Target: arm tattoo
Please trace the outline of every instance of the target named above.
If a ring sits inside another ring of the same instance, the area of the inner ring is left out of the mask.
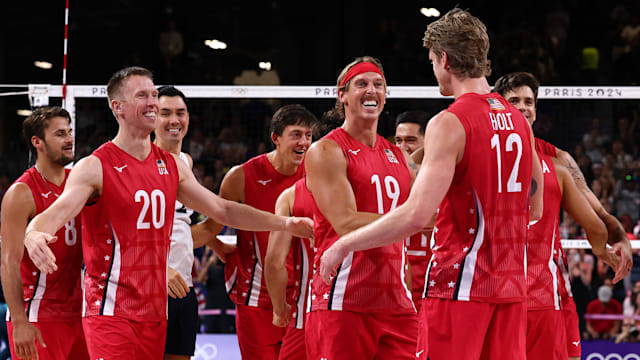
[[[415,171],[416,175],[418,172],[418,168],[416,164],[414,163],[409,163],[408,166]]]
[[[572,158],[570,158],[565,160],[566,167],[569,171],[572,177],[578,186],[579,188],[583,188],[583,186],[588,187],[585,179],[578,165],[574,162]]]
[[[531,184],[531,186],[530,195],[533,196],[536,194],[537,190],[537,183],[535,179],[532,179]]]

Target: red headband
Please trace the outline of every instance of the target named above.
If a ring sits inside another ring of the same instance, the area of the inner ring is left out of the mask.
[[[374,72],[380,74],[384,79],[384,76],[378,67],[374,64],[370,62],[360,62],[349,69],[343,78],[339,85],[339,89],[343,88],[347,82],[357,75],[367,72]]]

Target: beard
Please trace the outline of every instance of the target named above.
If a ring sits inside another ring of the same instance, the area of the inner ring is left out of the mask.
[[[68,156],[64,154],[64,152],[57,153],[57,151],[54,151],[45,141],[45,145],[47,152],[47,157],[48,157],[50,161],[61,166],[65,166],[70,163],[74,160],[73,156]]]

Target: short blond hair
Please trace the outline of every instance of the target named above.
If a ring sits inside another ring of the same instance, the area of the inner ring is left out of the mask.
[[[486,27],[479,19],[473,16],[468,12],[459,8],[454,8],[448,12],[441,18],[428,25],[423,41],[423,46],[433,51],[440,60],[442,52],[446,53],[451,70],[458,76],[462,78],[476,78],[490,75],[490,62],[487,57],[490,45]]]

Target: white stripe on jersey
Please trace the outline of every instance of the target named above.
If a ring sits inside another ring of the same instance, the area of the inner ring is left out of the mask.
[[[247,305],[250,306],[257,307],[260,294],[261,290],[261,286],[263,269],[261,262],[261,257],[258,243],[254,231],[253,235],[254,241],[254,248],[256,256],[256,262],[250,292],[250,297]]]
[[[555,238],[556,233],[555,229],[556,229],[557,220],[555,220],[553,228],[553,234],[550,252],[551,254],[548,262],[548,266],[552,276],[553,280],[553,290],[554,304],[555,310],[560,310],[560,302],[558,290],[558,282],[557,271],[558,271],[556,263],[554,261],[554,251],[556,236]]]
[[[106,295],[104,299],[103,315],[113,316],[115,307],[117,288],[118,290],[121,263],[120,244],[119,240],[115,231],[112,226],[111,230],[114,238],[114,250],[109,278],[107,280],[107,288]]]
[[[413,303],[411,291],[408,289],[406,281],[406,275],[405,268],[407,259],[406,256],[406,249],[404,246],[402,249],[402,264],[400,268],[400,274],[402,286],[403,286],[406,294],[409,300],[413,306],[415,311],[417,312],[417,310],[414,303]]]
[[[84,278],[86,274],[86,268],[83,264],[83,267],[80,276],[81,276],[81,280],[82,300],[82,317],[85,317],[86,315],[87,302],[86,301],[86,288],[84,284]]]
[[[300,292],[296,306],[296,323],[295,327],[298,329],[303,329],[305,312],[304,305],[305,300],[307,296],[307,288],[302,285],[307,283],[309,276],[309,256],[307,252],[304,244],[301,239],[301,243],[300,247],[302,255],[302,275],[300,281]]]
[[[565,288],[567,291],[569,297],[573,297],[570,281],[568,274],[567,266],[568,265],[564,264],[564,260],[562,254],[563,253],[559,254],[559,265],[562,277],[563,277],[564,281]]]
[[[344,259],[340,268],[339,274],[338,272],[333,291],[333,295],[330,310],[336,310],[340,311],[343,310],[342,307],[347,283],[353,260],[354,253],[350,252]]]
[[[38,279],[38,283],[29,307],[29,312],[28,317],[30,322],[37,322],[38,320],[39,308],[40,304],[45,292],[46,288],[46,273],[41,272]]]
[[[482,206],[474,189],[473,193],[477,209],[478,223],[476,234],[472,248],[464,259],[464,266],[462,270],[462,275],[459,286],[458,296],[458,300],[469,301],[470,297],[470,293],[473,281],[478,253],[479,250],[484,243],[485,223]]]
[[[233,286],[237,278],[237,274],[238,268],[236,267],[233,272],[229,279],[225,282],[225,286],[227,293],[230,293]]]
[[[407,255],[414,256],[425,256],[426,258],[426,251],[422,250],[407,250]]]

